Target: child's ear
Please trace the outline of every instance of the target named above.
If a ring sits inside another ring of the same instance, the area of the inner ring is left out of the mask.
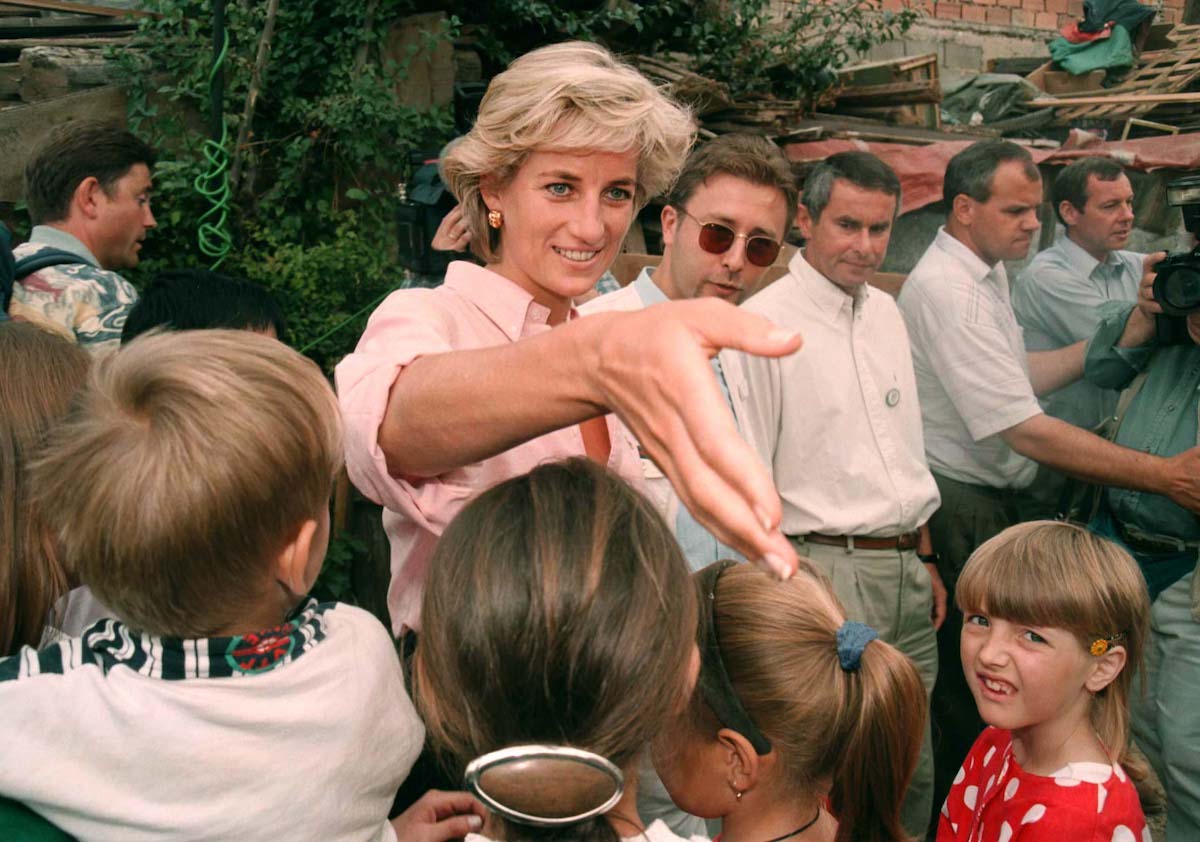
[[[1104,654],[1093,658],[1093,670],[1084,685],[1089,692],[1096,693],[1103,689],[1113,682],[1123,669],[1127,661],[1127,653],[1123,646],[1110,646]]]
[[[275,560],[275,578],[291,594],[298,598],[307,593],[312,585],[310,579],[310,562],[313,544],[318,531],[317,519],[307,519],[298,527],[293,537],[280,551]]]
[[[731,789],[737,792],[745,792],[757,786],[768,765],[773,761],[774,753],[760,757],[748,739],[738,732],[727,728],[723,728],[718,731],[717,738],[725,753],[727,778]]]

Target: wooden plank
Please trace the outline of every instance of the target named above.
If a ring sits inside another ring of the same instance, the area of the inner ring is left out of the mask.
[[[14,59],[22,50],[34,47],[44,46],[100,48],[104,47],[125,45],[131,43],[131,37],[72,37],[13,39],[5,40],[0,38],[0,54],[12,54]]]
[[[865,71],[883,68],[892,69],[899,73],[903,73],[937,63],[937,53],[927,53],[917,56],[907,56],[898,58],[884,59],[860,63],[844,67],[838,70],[838,76],[844,78]]]
[[[937,80],[912,81],[898,82],[886,84],[856,86],[844,88],[836,93],[836,101],[840,103],[875,103],[883,105],[891,105],[918,102],[940,102],[942,97],[940,85]]]
[[[22,173],[30,151],[36,147],[52,127],[72,120],[91,119],[124,124],[126,117],[126,96],[123,90],[115,85],[73,94],[45,102],[18,106],[0,111],[0,146],[5,152],[0,158],[0,202],[16,202],[22,198]]]
[[[6,18],[0,20],[0,45],[6,39],[27,38],[40,38],[70,35],[97,34],[110,34],[116,32],[136,30],[138,23],[113,19],[98,19]]]
[[[136,9],[128,9],[75,2],[64,2],[60,0],[4,0],[4,6],[10,6],[42,10],[62,12],[71,12],[86,15],[118,18],[127,16],[140,17],[161,18],[162,14]]]
[[[35,102],[56,98],[81,89],[113,84],[117,81],[115,64],[107,60],[101,51],[79,48],[45,47],[35,47],[22,51],[19,64],[21,71],[20,94],[25,102]]]
[[[1146,93],[1109,95],[1046,99],[1039,98],[1029,101],[1027,105],[1034,108],[1106,105],[1144,105],[1162,103],[1200,103],[1200,92],[1190,92],[1188,93]]]

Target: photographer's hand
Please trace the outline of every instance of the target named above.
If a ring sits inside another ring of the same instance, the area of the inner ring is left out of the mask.
[[[1118,347],[1127,348],[1144,345],[1152,341],[1156,334],[1156,316],[1163,313],[1161,305],[1154,299],[1153,286],[1156,275],[1155,268],[1160,261],[1166,257],[1166,253],[1162,251],[1146,255],[1143,261],[1143,275],[1138,289],[1137,305],[1131,312],[1126,324],[1125,330],[1117,344]]]

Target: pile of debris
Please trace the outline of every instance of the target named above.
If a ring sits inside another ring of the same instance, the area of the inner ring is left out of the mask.
[[[853,138],[929,144],[950,138],[998,136],[1000,131],[982,126],[943,126],[940,104],[943,96],[936,53],[866,62],[841,68],[836,85],[815,103],[807,100],[783,100],[767,96],[734,98],[724,83],[696,73],[690,56],[678,54],[663,56],[635,56],[632,61],[647,77],[666,86],[671,94],[690,105],[701,123],[701,133],[709,136],[733,132],[753,132],[787,140],[833,138]]]
[[[42,102],[76,92],[111,84],[114,80],[114,67],[105,58],[105,48],[127,46],[137,26],[137,18],[149,14],[143,11],[56,0],[0,0],[0,110],[27,103]]]
[[[1200,130],[1200,25],[1178,25],[1162,24],[1149,27],[1149,35],[1131,71],[1114,87],[1102,87],[1104,74],[1100,71],[1073,77],[1053,71],[1048,64],[1031,74],[1051,96],[1035,99],[1027,104],[1032,108],[1053,110],[1055,124],[1065,126],[1081,125],[1085,122],[1107,124],[1124,138],[1135,128],[1172,134]]]

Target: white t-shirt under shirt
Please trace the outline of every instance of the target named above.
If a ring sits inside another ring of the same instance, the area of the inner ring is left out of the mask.
[[[386,629],[370,614],[352,606],[311,602],[280,627],[242,636],[183,640],[143,635],[114,620],[102,620],[83,634],[38,651],[28,647],[0,662],[0,731],[3,735],[0,794],[21,802],[73,836],[97,842],[312,839],[363,842],[395,838],[386,818],[395,794],[423,746],[424,729],[407,694],[394,644]]]
[[[622,842],[709,842],[708,838],[700,836],[682,837],[672,832],[662,820],[657,820],[646,828],[644,833],[628,837],[623,837]],[[487,837],[477,834],[469,834],[465,837],[464,842],[495,842]]]

